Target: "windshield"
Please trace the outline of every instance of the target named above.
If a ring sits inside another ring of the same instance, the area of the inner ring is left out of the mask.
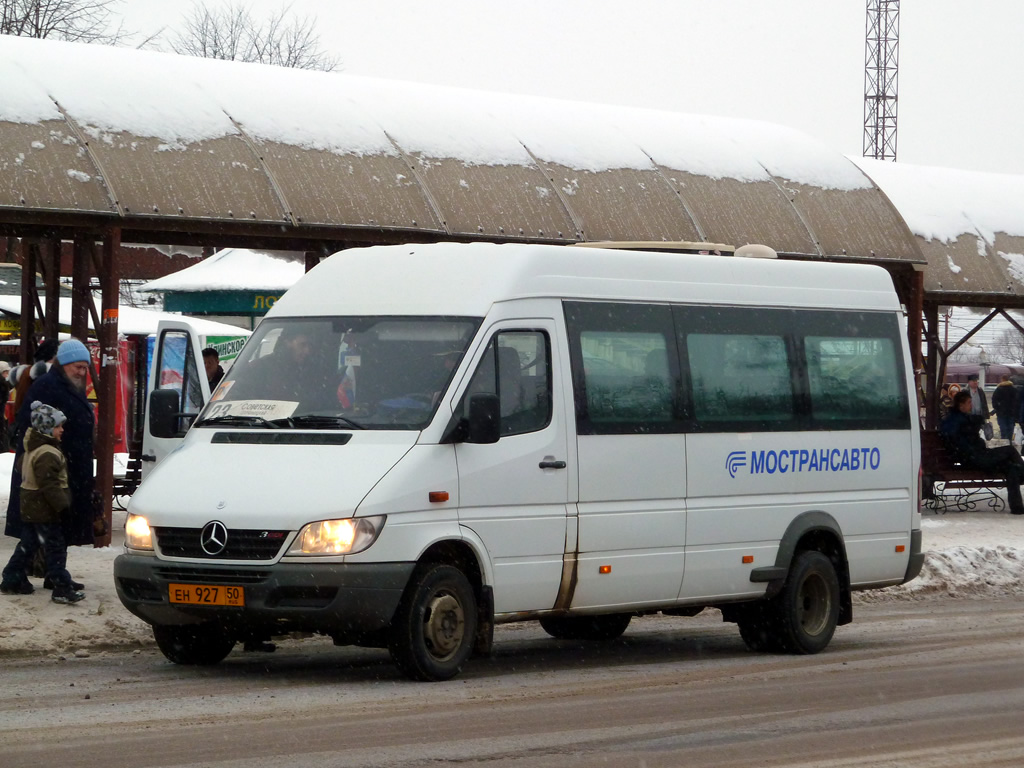
[[[354,316],[305,319],[271,319],[261,322],[202,413],[195,426],[239,425],[278,428],[423,429],[430,422],[438,401],[449,384],[481,320],[475,318]]]

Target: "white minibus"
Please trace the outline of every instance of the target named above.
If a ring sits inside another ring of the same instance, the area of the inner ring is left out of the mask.
[[[181,664],[216,664],[239,642],[258,643],[292,632],[321,633],[339,643],[385,647],[403,674],[422,681],[451,679],[474,653],[488,654],[497,623],[536,619],[552,637],[604,641],[620,637],[635,616],[720,610],[751,649],[813,654],[826,648],[837,626],[852,621],[852,592],[901,584],[917,576],[922,564],[918,477],[920,453],[905,319],[889,274],[877,266],[546,245],[437,243],[340,251],[311,270],[267,313],[198,417],[181,404],[201,369],[195,344],[176,375],[165,374],[163,335],[180,346],[181,327],[163,329],[156,345],[146,428],[158,441],[184,437],[151,471],[128,505],[125,550],[115,561],[115,581],[121,602],[150,625],[163,655]]]

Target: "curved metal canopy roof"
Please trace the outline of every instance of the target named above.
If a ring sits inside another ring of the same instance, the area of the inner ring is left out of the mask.
[[[769,124],[460,90],[105,47],[0,36],[0,176],[0,232],[24,234],[35,228],[58,234],[74,228],[120,226],[122,242],[199,243],[299,249],[332,249],[350,244],[448,239],[550,242],[614,240],[700,240],[736,244],[761,242],[791,256],[921,262],[918,245],[888,198],[854,164],[799,132]]]
[[[1024,176],[906,165],[859,158],[855,162],[875,180],[896,206],[912,231],[927,262],[924,272],[924,288],[929,301],[956,306],[1024,307]]]

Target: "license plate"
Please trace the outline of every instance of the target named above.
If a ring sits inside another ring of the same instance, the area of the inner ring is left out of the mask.
[[[170,583],[169,588],[169,599],[171,603],[198,605],[238,607],[244,606],[244,588],[239,586],[232,586],[220,585],[216,586]]]

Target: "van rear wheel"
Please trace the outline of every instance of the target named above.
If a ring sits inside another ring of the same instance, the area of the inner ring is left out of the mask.
[[[153,625],[153,634],[158,647],[167,659],[174,663],[184,665],[210,666],[219,663],[230,653],[236,642],[234,638],[229,636],[220,626],[212,623],[189,625]]]
[[[782,591],[776,598],[777,604],[775,623],[778,633],[777,638],[782,649],[791,653],[802,654],[815,654],[825,649],[831,640],[837,626],[840,607],[840,589],[839,582],[833,563],[826,555],[816,551],[805,551],[798,554],[794,561]]]
[[[454,677],[472,652],[476,638],[478,612],[473,589],[465,575],[452,565],[428,564],[417,566],[395,613],[388,645],[391,656],[401,671],[411,679],[425,681],[442,681]]]
[[[764,606],[756,605],[745,610],[741,618],[737,619],[740,636],[749,650],[757,652],[776,652],[781,650],[779,639],[779,632],[775,620],[775,606]]]
[[[551,636],[557,639],[574,640],[606,641],[616,639],[624,633],[631,621],[632,614],[611,614],[607,615],[581,616],[549,616],[539,619],[542,628]]]

